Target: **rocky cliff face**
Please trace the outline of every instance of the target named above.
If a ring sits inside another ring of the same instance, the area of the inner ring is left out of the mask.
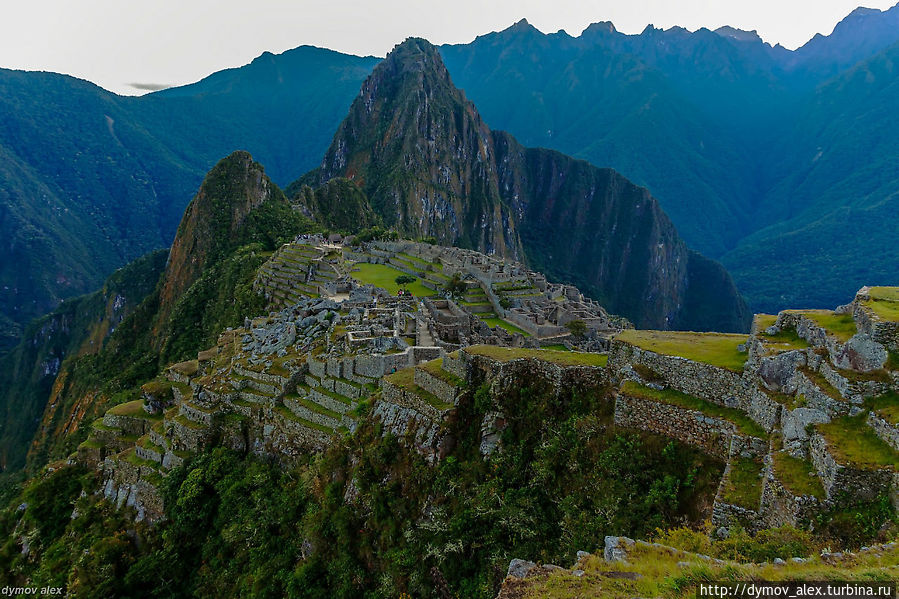
[[[438,242],[519,259],[555,278],[576,283],[613,311],[631,318],[639,327],[746,330],[749,313],[724,268],[690,251],[653,197],[611,169],[601,169],[554,151],[525,148],[507,133],[490,131],[473,105],[453,84],[437,50],[423,39],[410,39],[396,47],[366,81],[319,167],[302,180],[322,186],[336,177],[347,177],[364,190],[375,213],[406,236],[434,236]],[[700,320],[694,310],[701,305],[714,316]]]

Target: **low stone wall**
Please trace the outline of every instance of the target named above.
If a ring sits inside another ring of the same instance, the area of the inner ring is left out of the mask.
[[[710,365],[678,357],[658,354],[614,339],[611,344],[609,366],[617,376],[621,376],[622,370],[635,364],[640,364],[652,370],[663,379],[668,387],[723,406],[741,409],[763,428],[769,432],[779,424],[781,406],[762,392],[751,377]]]
[[[645,399],[632,397],[620,392],[615,402],[614,423],[618,426],[652,432],[669,437],[698,448],[708,454],[726,461],[730,454],[731,439],[737,429],[732,423],[707,416],[699,412]]]
[[[813,496],[795,495],[787,489],[777,477],[769,463],[766,473],[763,489],[761,505],[762,520],[766,527],[774,528],[787,525],[799,528],[808,528],[812,522],[815,515],[822,509],[820,500]]]
[[[762,526],[762,517],[757,511],[748,509],[741,506],[720,501],[716,499],[713,504],[712,516],[711,520],[714,527],[729,527],[738,524],[753,532],[759,530]]]
[[[381,379],[381,388],[382,394],[380,403],[386,402],[401,407],[410,409],[434,421],[439,421],[444,413],[429,404],[414,393],[406,390],[390,382],[385,379]]]
[[[325,378],[327,366],[326,362],[317,360],[310,355],[307,359],[307,365],[308,365],[310,374],[320,379]]]
[[[869,299],[869,295],[860,293],[853,304],[853,319],[855,320],[858,331],[867,334],[875,341],[882,344],[888,349],[892,351],[899,351],[899,323],[884,321],[875,315],[871,309],[860,303]]]
[[[209,412],[199,409],[191,404],[190,402],[182,402],[179,407],[179,412],[193,422],[207,426],[211,426],[213,423],[214,412]]]
[[[142,436],[148,432],[152,423],[151,421],[145,418],[114,414],[107,412],[103,417],[103,424],[110,427],[121,429],[123,433],[129,435]]]
[[[443,369],[466,382],[469,375],[465,360],[460,352],[455,358],[448,354],[444,356],[442,364],[443,364]]]
[[[828,500],[833,502],[859,500],[868,501],[890,492],[893,483],[894,473],[890,469],[864,470],[840,464],[829,450],[826,440],[822,435],[815,433],[810,440],[809,447],[811,460],[820,477]]]
[[[232,373],[241,376],[260,381],[269,385],[276,389],[283,388],[290,380],[279,375],[275,375],[267,373],[258,372],[246,369],[237,364],[232,365]]]
[[[316,389],[312,389],[309,395],[309,399],[314,402],[332,411],[337,412],[342,414],[349,410],[349,406],[348,405],[329,396],[321,392]]]
[[[347,380],[335,379],[334,382],[334,391],[339,394],[352,399],[358,399],[362,394],[361,388],[349,383]]]
[[[420,387],[431,393],[444,402],[450,404],[455,404],[460,393],[460,389],[438,377],[420,368],[414,369],[414,382]]]
[[[161,494],[155,485],[148,481],[145,477],[156,471],[147,466],[139,466],[132,464],[126,460],[110,457],[104,461],[102,469],[105,480],[103,491],[104,496],[119,508],[126,506],[134,508],[137,513],[137,520],[153,522],[160,520],[165,516]]]
[[[874,412],[873,411],[868,414],[866,422],[883,441],[899,452],[899,426],[890,423]]]
[[[807,376],[802,372],[797,372],[795,377],[797,393],[797,397],[801,395],[806,399],[806,407],[824,412],[831,418],[850,414],[852,404],[845,400],[842,400],[832,397],[820,388]]]

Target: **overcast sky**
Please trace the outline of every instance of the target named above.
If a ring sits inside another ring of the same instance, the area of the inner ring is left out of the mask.
[[[467,43],[480,34],[503,29],[523,17],[545,33],[563,29],[576,36],[591,22],[609,20],[625,33],[639,33],[649,23],[664,29],[678,24],[692,30],[705,26],[713,29],[725,24],[756,31],[767,41],[795,49],[818,32],[829,34],[836,23],[857,6],[860,0],[455,0],[448,2],[393,0],[367,1],[309,0],[2,0],[0,7],[0,67],[55,71],[82,77],[118,93],[145,93],[129,84],[140,83],[146,87],[189,83],[223,68],[244,65],[266,50],[277,53],[306,43],[354,54],[384,56],[394,45],[409,36],[421,36],[435,43]],[[865,0],[866,7],[885,9],[895,4],[897,0]]]

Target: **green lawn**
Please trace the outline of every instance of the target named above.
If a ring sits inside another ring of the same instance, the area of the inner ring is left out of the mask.
[[[701,412],[708,416],[722,419],[733,423],[741,433],[763,439],[769,437],[764,429],[741,410],[718,405],[700,398],[671,389],[659,390],[639,384],[633,381],[626,381],[622,384],[621,392],[627,395],[659,402]]]
[[[115,415],[149,419],[160,419],[164,416],[161,414],[150,414],[143,409],[144,404],[142,400],[136,400],[126,403],[120,404],[112,408],[108,411],[111,414]]]
[[[773,456],[774,470],[778,478],[785,488],[796,495],[808,495],[823,500],[825,496],[823,487],[819,478],[811,474],[815,469],[808,460],[799,459],[782,452],[775,452]]]
[[[526,337],[532,336],[528,332],[498,317],[493,317],[491,318],[481,318],[482,322],[486,323],[489,327],[494,327],[498,326],[511,333],[519,333]]]
[[[727,502],[747,509],[758,510],[760,506],[762,487],[762,481],[761,474],[763,467],[761,463],[750,458],[737,458],[731,465],[727,480],[722,491],[722,499]]]
[[[883,418],[894,425],[899,425],[899,392],[891,391],[875,398],[869,398],[865,400],[865,406],[869,409],[874,411]]]
[[[351,275],[355,279],[364,284],[371,284],[386,290],[392,295],[396,295],[398,290],[402,287],[396,284],[395,279],[400,276],[408,274],[389,266],[380,264],[361,263],[357,263]],[[428,288],[421,284],[420,280],[406,286],[406,287],[414,296],[421,297],[426,297],[435,295],[435,291]]]
[[[865,422],[866,415],[864,413],[854,417],[846,417],[835,419],[831,423],[817,425],[816,430],[823,435],[827,442],[830,450],[841,464],[850,464],[865,469],[876,469],[887,467],[899,470],[899,454],[877,436],[871,428]]]
[[[466,353],[488,357],[503,362],[521,358],[541,360],[565,366],[586,366],[605,367],[608,361],[608,354],[582,352],[560,351],[541,349],[510,348],[487,345],[476,345],[463,348]]]
[[[865,303],[865,305],[871,308],[877,316],[884,320],[895,322],[899,322],[899,287],[872,287],[870,290],[871,301]]]
[[[617,340],[660,354],[677,356],[741,373],[749,352],[739,352],[737,346],[747,341],[748,335],[731,334],[641,330],[626,329],[617,336]]]
[[[754,316],[753,326],[753,330],[759,332],[764,332],[769,327],[774,325],[777,319],[777,315],[764,314],[760,313]]]
[[[856,326],[851,314],[837,314],[832,311],[824,310],[805,310],[796,312],[813,321],[819,326],[843,342],[847,341],[856,334],[857,330]]]
[[[799,349],[806,349],[808,346],[808,342],[800,337],[794,329],[785,329],[774,335],[769,335],[765,333],[764,328],[759,330],[758,334],[758,338],[764,345],[768,353],[775,353]]]

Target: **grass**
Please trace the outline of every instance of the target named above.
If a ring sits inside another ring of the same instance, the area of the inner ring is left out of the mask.
[[[453,404],[446,403],[428,391],[415,384],[414,379],[414,368],[411,367],[400,370],[385,377],[388,382],[416,395],[424,401],[436,409],[443,411],[453,408]]]
[[[708,416],[722,419],[734,424],[741,433],[763,439],[768,437],[766,431],[757,423],[740,410],[723,406],[671,389],[658,390],[632,381],[625,381],[620,389],[622,393],[636,397],[664,403],[691,410],[699,411]]]
[[[773,457],[774,470],[778,479],[786,489],[795,495],[813,496],[821,500],[825,499],[824,489],[819,478],[811,474],[815,470],[809,461],[793,457],[783,452],[774,452]]]
[[[762,491],[762,475],[763,466],[761,462],[750,458],[736,458],[731,464],[728,476],[721,494],[722,501],[751,510],[759,510],[760,502]]]
[[[892,582],[895,578],[895,565],[899,560],[899,545],[887,549],[851,555],[835,563],[826,562],[815,554],[802,563],[771,564],[743,564],[706,562],[688,554],[673,552],[663,547],[647,546],[641,544],[629,551],[627,562],[607,563],[602,556],[602,546],[594,548],[595,553],[578,562],[585,574],[576,577],[568,570],[561,569],[546,573],[536,570],[523,581],[508,581],[503,591],[511,591],[508,596],[523,599],[571,599],[587,597],[601,597],[605,599],[622,599],[636,597],[662,597],[668,599],[694,599],[698,593],[700,584],[715,581],[725,583],[737,581],[812,581],[831,580]],[[622,573],[633,573],[629,577]]]
[[[865,423],[865,413],[852,417],[846,417],[835,419],[829,423],[816,425],[816,429],[826,440],[830,451],[840,464],[850,464],[861,469],[870,469],[891,468],[895,470],[899,469],[899,454],[877,436],[871,428]]]
[[[832,311],[822,310],[808,310],[797,312],[814,322],[829,333],[843,342],[847,341],[858,332],[851,314],[837,314]]]
[[[136,400],[126,403],[120,404],[110,409],[108,412],[114,415],[148,419],[155,420],[159,420],[163,418],[163,414],[150,414],[143,409],[144,404],[142,400]]]
[[[754,316],[753,327],[753,331],[761,333],[765,331],[769,327],[774,325],[777,319],[777,315],[763,314],[759,313]]]
[[[366,263],[357,263],[351,276],[355,279],[365,284],[371,284],[386,290],[392,295],[396,295],[401,288],[395,281],[397,277],[408,274],[386,265]],[[415,296],[420,297],[426,297],[435,295],[434,291],[426,287],[418,280],[405,287]]]
[[[800,337],[794,329],[785,329],[774,335],[767,335],[763,328],[758,334],[758,339],[762,341],[768,353],[773,353],[805,349],[809,347],[808,342]]]
[[[311,421],[302,418],[296,415],[284,406],[275,406],[273,410],[284,418],[298,423],[307,428],[308,428],[320,431],[329,435],[333,432],[333,429]]]
[[[804,366],[797,369],[804,374],[808,378],[820,389],[831,398],[840,401],[845,401],[845,400],[837,389],[819,372]]]
[[[564,352],[571,351],[563,344],[551,344],[540,347],[544,350],[555,351],[566,351]]]
[[[740,352],[736,347],[748,341],[748,336],[735,334],[658,331],[628,329],[621,332],[615,339],[660,354],[676,356],[741,373],[749,352]]]
[[[465,381],[443,369],[443,358],[439,358],[420,365],[417,367],[455,387],[461,387],[465,385]]]
[[[899,322],[899,287],[872,287],[869,291],[871,300],[865,303],[877,316],[884,320],[894,322]]]
[[[510,348],[488,345],[477,345],[464,348],[465,353],[487,357],[503,362],[508,362],[515,359],[535,359],[553,363],[563,366],[582,366],[605,367],[608,361],[608,355],[597,353],[560,351],[541,349]]]
[[[481,318],[482,321],[492,328],[498,326],[504,329],[510,333],[519,333],[526,337],[530,337],[532,335],[522,329],[506,321],[497,317],[490,318]]]
[[[899,425],[899,394],[895,391],[891,391],[887,393],[873,398],[869,398],[865,400],[865,407],[875,412],[890,424]]]

